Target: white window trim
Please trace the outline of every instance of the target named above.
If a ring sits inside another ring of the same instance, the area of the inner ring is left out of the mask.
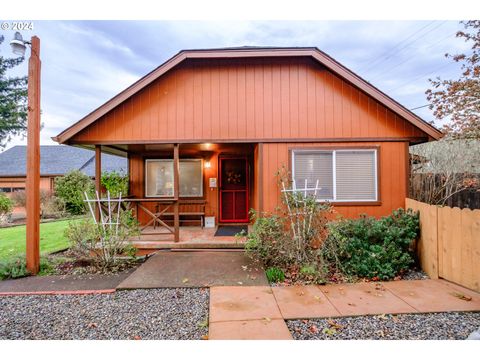
[[[159,158],[157,159],[145,159],[145,171],[144,176],[145,184],[145,188],[144,190],[146,198],[171,198],[174,196],[166,195],[148,195],[147,192],[148,187],[147,164],[148,162],[163,161],[174,161],[170,158]],[[196,161],[200,162],[201,176],[200,195],[179,195],[179,197],[186,198],[195,198],[204,196],[204,184],[203,163],[203,159],[193,158],[183,159],[183,158],[178,161],[181,162],[192,162]]]
[[[303,149],[298,149],[292,150],[292,162],[291,166],[292,170],[292,178],[295,174],[295,154],[303,152],[316,153],[332,153],[333,189],[333,199],[317,199],[317,202],[350,203],[363,203],[368,202],[373,203],[378,202],[378,161],[377,159],[378,149],[374,148],[362,149],[356,148],[334,149],[329,150],[325,149],[310,149],[307,148]],[[375,195],[375,199],[371,199],[337,200],[336,183],[336,152],[350,152],[352,151],[359,152],[374,152],[374,177]]]

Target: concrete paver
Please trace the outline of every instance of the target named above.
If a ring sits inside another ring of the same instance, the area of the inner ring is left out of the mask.
[[[292,337],[288,328],[282,319],[245,320],[236,321],[216,322],[209,324],[209,339],[214,340],[292,340]]]
[[[387,290],[382,284],[372,283],[357,283],[355,284],[339,284],[320,286],[320,289],[340,313],[341,315],[346,316],[391,313],[413,313],[417,310]]]
[[[400,281],[388,282],[382,283],[386,288],[420,312],[466,311],[476,311],[480,310],[480,294],[457,285],[441,280],[414,280],[410,281]],[[461,300],[462,294],[468,297]]]
[[[311,318],[328,317],[341,316],[340,312],[335,308],[318,286],[312,285],[308,286],[298,286],[276,287],[271,287],[274,294],[282,315],[284,319],[296,319]]]
[[[267,286],[245,287],[235,286],[227,286],[223,287],[212,287],[210,290],[210,324],[215,322],[224,321],[251,320],[278,319],[283,319],[281,314],[271,288]]]

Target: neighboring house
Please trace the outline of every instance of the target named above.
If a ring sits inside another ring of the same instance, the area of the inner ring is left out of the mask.
[[[91,177],[95,177],[95,153],[90,150],[71,146],[43,145],[40,150],[41,157],[40,166],[40,189],[48,191],[53,191],[55,178],[64,175],[70,171],[75,170],[79,170]],[[0,192],[9,193],[25,189],[26,177],[26,146],[14,146],[0,154]],[[104,171],[114,171],[112,170],[127,172],[127,162],[124,158],[103,153]]]
[[[118,153],[129,158],[130,193],[140,199],[145,199],[145,207],[154,209],[154,200],[196,199],[205,201],[207,216],[214,216],[217,223],[249,223],[248,210],[273,211],[280,202],[280,189],[275,173],[284,165],[292,172],[297,184],[313,186],[319,181],[318,200],[331,202],[341,214],[352,218],[364,213],[376,216],[388,215],[393,209],[405,206],[408,184],[408,145],[439,139],[442,135],[438,130],[324,53],[316,48],[254,48],[247,47],[205,50],[186,50],[179,53],[54,138],[59,143]],[[151,219],[144,213],[142,221]]]

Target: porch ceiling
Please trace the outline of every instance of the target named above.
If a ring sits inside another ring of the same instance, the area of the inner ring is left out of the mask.
[[[253,152],[254,147],[254,143],[237,143],[233,144],[223,143],[189,143],[187,144],[180,144],[179,149],[180,155],[200,154],[198,153],[207,154],[217,152],[222,152],[226,153],[231,152],[236,152],[249,153]],[[102,152],[113,153],[117,154],[120,152],[127,154],[144,154],[153,155],[172,154],[174,147],[173,143],[170,144],[130,144],[108,145],[102,145]]]

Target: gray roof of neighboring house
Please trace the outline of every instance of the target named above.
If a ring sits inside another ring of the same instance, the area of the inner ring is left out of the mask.
[[[480,140],[459,139],[455,140],[441,139],[443,140],[429,142],[417,145],[410,146],[410,154],[418,156],[419,160],[423,159],[423,166],[415,165],[416,171],[424,173],[428,172],[433,173],[440,173],[451,172],[480,174]]]
[[[95,153],[91,150],[76,147],[61,145],[42,145],[40,151],[41,156],[40,167],[40,173],[42,176],[55,175],[63,175],[72,170],[79,170],[92,177],[95,175]],[[0,177],[19,176],[26,176],[26,146],[18,145],[0,153]],[[109,154],[102,154],[102,171],[127,171],[127,159]]]

